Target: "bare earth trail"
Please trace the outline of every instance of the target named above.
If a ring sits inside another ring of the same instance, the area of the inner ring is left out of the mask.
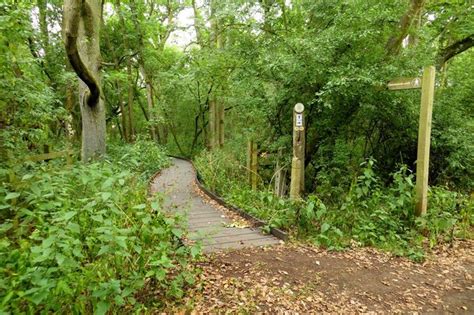
[[[474,241],[457,241],[452,248],[444,249],[422,264],[412,262],[404,258],[395,257],[370,248],[357,248],[342,252],[331,252],[318,248],[291,244],[274,246],[267,248],[254,248],[215,254],[199,265],[203,271],[199,287],[189,295],[188,302],[196,312],[217,313],[223,311],[237,313],[291,313],[305,314],[310,313],[385,313],[474,314]]]
[[[165,210],[187,214],[191,239],[203,239],[205,252],[210,253],[198,266],[202,271],[198,285],[188,293],[184,301],[184,309],[209,313],[233,312],[238,313],[279,313],[283,312],[298,313],[382,313],[393,312],[397,313],[474,314],[474,241],[456,241],[450,246],[443,247],[423,264],[416,263],[368,248],[356,248],[342,252],[331,252],[310,246],[286,244],[278,245],[279,241],[271,236],[263,235],[256,229],[245,227],[245,222],[203,196],[194,184],[195,172],[190,162],[174,159],[174,164],[155,178],[152,184],[152,192],[165,194]],[[181,312],[183,308],[175,305],[169,312]],[[220,253],[221,249],[234,249]],[[274,245],[269,247],[258,247],[261,245]]]
[[[151,188],[151,193],[161,193],[164,197],[164,209],[169,212],[183,214],[188,224],[189,236],[190,240],[202,240],[203,244],[203,248],[205,252],[211,252],[224,249],[235,249],[247,247],[261,246],[278,244],[279,240],[272,236],[262,234],[260,230],[251,227],[249,223],[233,213],[220,206],[202,194],[195,185],[195,170],[190,162],[174,158],[172,166],[164,170],[152,181]]]

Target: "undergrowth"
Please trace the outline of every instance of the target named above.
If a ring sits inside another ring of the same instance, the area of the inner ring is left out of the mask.
[[[474,205],[467,195],[440,187],[431,187],[429,193],[429,210],[426,216],[418,217],[414,216],[414,176],[404,164],[394,173],[389,181],[382,181],[375,173],[376,162],[372,159],[362,163],[358,174],[353,180],[348,190],[338,187],[326,187],[340,192],[338,198],[321,199],[317,196],[332,196],[331,191],[325,193],[318,190],[318,195],[310,194],[303,200],[297,201],[276,197],[268,187],[261,184],[258,191],[252,191],[246,183],[246,171],[241,162],[225,151],[203,152],[195,159],[196,165],[205,184],[225,198],[228,202],[269,223],[267,227],[276,227],[286,230],[296,237],[332,249],[341,249],[351,246],[372,246],[416,260],[423,260],[426,253],[438,245],[452,241],[455,237],[464,238],[472,238],[472,228],[474,221]]]
[[[160,210],[160,202],[146,197],[148,179],[153,173],[168,165],[168,159],[162,150],[152,143],[139,141],[132,146],[111,147],[107,159],[87,164],[77,162],[68,168],[59,160],[41,163],[27,163],[13,168],[6,164],[1,164],[0,173],[2,183],[0,190],[0,276],[0,312],[13,313],[92,313],[103,314],[108,311],[143,310],[151,306],[159,308],[169,301],[182,298],[184,288],[194,282],[194,274],[189,265],[190,260],[199,253],[198,249],[182,246],[178,237],[183,233],[179,228],[179,219],[164,215]]]

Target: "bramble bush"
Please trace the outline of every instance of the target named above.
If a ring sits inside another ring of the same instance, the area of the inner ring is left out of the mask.
[[[134,145],[111,149],[112,155],[101,161],[87,164],[77,163],[68,168],[56,160],[45,163],[27,163],[20,169],[16,169],[16,179],[11,177],[11,170],[2,165],[1,174],[3,184],[0,188],[0,296],[0,311],[8,313],[28,312],[91,313],[103,314],[110,310],[140,310],[152,305],[156,307],[183,295],[183,289],[194,282],[194,274],[187,263],[199,253],[199,249],[186,247],[181,244],[178,237],[182,234],[179,219],[162,213],[159,202],[146,196],[148,180],[151,174],[168,164],[168,157],[152,143],[139,141]],[[155,292],[145,302],[142,297],[149,291]]]

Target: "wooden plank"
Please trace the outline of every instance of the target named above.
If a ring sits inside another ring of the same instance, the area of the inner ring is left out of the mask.
[[[40,154],[27,157],[25,160],[28,161],[36,162],[46,160],[54,159],[71,155],[74,152],[65,150],[63,151],[52,152]]]
[[[254,232],[252,233],[240,235],[229,235],[218,238],[214,237],[212,237],[212,239],[205,240],[202,245],[207,245],[222,244],[231,243],[235,242],[248,243],[256,241],[265,240],[267,240],[273,238],[259,233],[258,232]]]
[[[227,228],[215,234],[206,235],[204,236],[193,235],[189,237],[190,239],[195,240],[202,240],[208,238],[216,239],[223,238],[230,236],[236,237],[237,238],[243,235],[259,233],[261,233],[257,231],[252,229]]]
[[[219,217],[224,219],[227,218],[224,214],[218,213],[202,213],[192,212],[194,213],[189,213],[186,215],[185,216],[189,219],[199,219],[212,218]]]
[[[204,222],[203,223],[188,225],[193,229],[197,229],[209,227],[225,227],[224,225],[228,223],[229,222],[222,221],[219,221],[215,222],[208,222],[210,223]]]
[[[189,227],[189,232],[192,233],[217,233],[227,228],[223,225],[212,225],[214,226],[210,226],[194,227],[196,226]]]
[[[420,115],[419,122],[418,145],[417,159],[416,178],[416,215],[420,216],[426,213],[427,209],[428,180],[429,172],[430,139],[431,137],[432,111],[434,98],[435,78],[435,66],[429,66],[424,69],[423,74]]]
[[[188,221],[190,225],[199,225],[203,223],[218,223],[222,222],[226,223],[231,221],[227,218],[218,216],[219,217],[214,217],[196,218],[188,218]]]
[[[256,240],[249,242],[242,243],[238,241],[236,242],[227,243],[211,245],[207,246],[204,247],[204,252],[211,252],[222,249],[237,249],[249,247],[253,246],[257,247],[262,246],[278,244],[280,242],[274,238],[263,238],[265,239]]]
[[[212,211],[200,211],[193,210],[189,211],[179,212],[188,217],[204,216],[209,215],[219,216],[223,214],[223,213],[216,211],[218,210]]]
[[[393,80],[390,81],[387,85],[388,89],[391,90],[398,90],[413,89],[417,89],[421,87],[422,85],[422,81],[417,77],[415,78],[397,78]]]

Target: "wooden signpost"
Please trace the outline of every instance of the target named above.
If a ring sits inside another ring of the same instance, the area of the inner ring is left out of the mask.
[[[293,153],[291,174],[290,193],[290,199],[294,200],[300,198],[304,190],[304,169],[305,147],[305,138],[304,115],[304,105],[300,103],[295,105],[293,113]]]
[[[416,207],[415,211],[418,216],[425,214],[427,210],[428,178],[429,172],[429,161],[432,115],[435,81],[435,66],[429,66],[424,69],[422,80],[418,78],[404,78],[393,80],[388,83],[388,89],[393,90],[412,89],[421,87],[422,91],[421,96],[421,103],[419,123],[418,141],[416,179]]]

